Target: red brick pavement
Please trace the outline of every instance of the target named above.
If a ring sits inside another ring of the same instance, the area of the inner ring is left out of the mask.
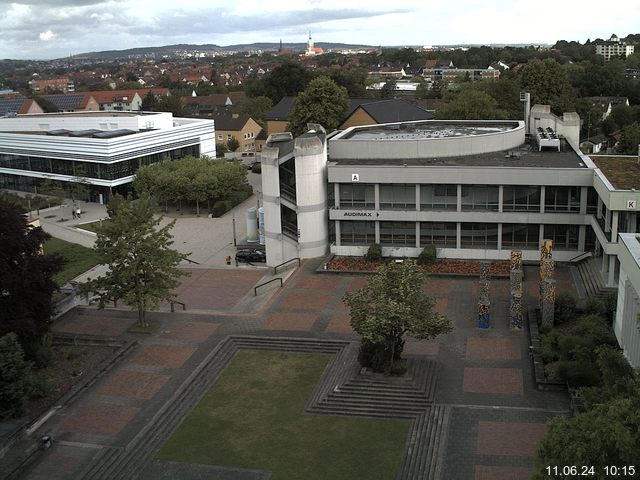
[[[178,300],[187,304],[187,309],[204,310],[224,310],[232,308],[246,293],[250,291],[257,282],[264,274],[263,270],[208,269],[185,269],[192,274],[188,277],[181,277],[181,284],[175,291]]]
[[[304,288],[325,290],[329,291],[333,290],[341,283],[342,277],[326,274],[328,275],[320,275],[305,277],[300,280],[295,286],[295,288]]]
[[[515,368],[473,368],[467,367],[464,369],[463,390],[466,393],[508,394],[513,395],[523,395],[524,391],[523,384],[523,373],[521,369]]]
[[[158,335],[159,338],[166,338],[183,341],[200,343],[206,341],[209,336],[217,331],[219,324],[215,323],[189,322],[172,320],[163,324]]]
[[[443,315],[447,315],[448,303],[448,299],[446,298],[437,298],[436,301],[435,306],[435,310],[439,313]]]
[[[188,358],[195,352],[196,348],[192,347],[160,346],[162,345],[146,345],[135,352],[130,359],[130,363],[135,364],[168,368],[180,368]]]
[[[106,378],[106,380],[99,386],[95,392],[100,395],[106,395],[128,397],[143,399],[151,399],[169,379],[171,375],[163,374],[153,374],[135,371],[119,370]]]
[[[348,288],[348,291],[352,292],[360,289],[364,286],[369,277],[368,276],[366,277],[353,277],[350,284]]]
[[[520,339],[516,338],[474,337],[468,337],[466,348],[466,359],[521,359]]]
[[[84,405],[76,407],[73,413],[66,420],[62,427],[70,432],[113,436],[117,435],[126,425],[140,410],[140,408],[131,406],[122,406],[94,403],[88,403]]]
[[[310,331],[317,319],[317,314],[313,313],[281,312],[273,312],[264,324],[264,330],[306,331]]]
[[[440,343],[436,340],[426,340],[420,341],[418,340],[408,339],[405,344],[403,352],[403,355],[437,357],[439,353],[440,347]]]
[[[513,456],[520,456],[531,457],[535,455],[536,447],[537,443],[543,438],[547,431],[546,423],[505,422],[500,422],[478,421],[477,449],[477,454],[486,455]]]
[[[523,480],[531,478],[534,473],[534,469],[530,468],[522,467],[496,466],[476,465],[475,470],[475,480]]]
[[[307,308],[324,309],[329,300],[329,296],[320,292],[322,291],[304,289],[306,290],[298,291],[294,290],[289,293],[280,301],[279,306],[285,308]]]
[[[52,331],[57,332],[98,335],[107,336],[117,336],[121,335],[129,329],[137,320],[130,318],[122,318],[106,316],[102,316],[98,314],[93,315],[80,315],[72,314],[66,316],[60,321],[55,323],[52,327]]]
[[[354,333],[350,325],[350,309],[346,305],[341,302],[339,302],[334,309],[334,313],[330,316],[330,321],[325,330],[326,332],[335,333],[342,333],[349,334]]]
[[[448,279],[429,277],[426,282],[423,289],[426,294],[430,296],[446,296],[450,293],[452,284],[452,280]]]

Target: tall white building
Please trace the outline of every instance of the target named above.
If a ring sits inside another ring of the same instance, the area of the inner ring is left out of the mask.
[[[596,44],[596,54],[603,56],[606,62],[610,61],[613,58],[626,58],[634,53],[634,46],[621,41],[614,33],[608,41],[600,44]]]
[[[115,191],[126,191],[135,177],[136,170],[141,166],[181,158],[188,155],[199,156],[204,155],[215,157],[215,126],[212,120],[174,118],[171,113],[139,112],[79,112],[24,115],[0,118],[0,187],[35,192],[44,179],[69,183],[82,177],[90,188],[92,201],[107,201]]]

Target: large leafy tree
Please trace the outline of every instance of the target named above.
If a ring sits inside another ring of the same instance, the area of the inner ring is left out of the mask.
[[[370,366],[377,370],[387,370],[392,368],[400,359],[404,344],[404,338],[407,333],[417,339],[431,339],[441,334],[451,331],[453,327],[451,320],[434,310],[434,300],[426,295],[423,290],[427,275],[425,271],[412,260],[406,260],[401,263],[388,263],[382,266],[375,275],[370,277],[364,287],[357,291],[346,293],[343,298],[344,303],[350,307],[351,323],[352,329],[362,337],[362,345],[360,353],[360,359],[364,366]]]
[[[284,96],[295,96],[305,89],[314,76],[312,72],[308,70],[303,66],[289,62],[278,66],[259,80],[252,82],[248,88],[247,92],[250,97],[265,96],[271,99],[274,104],[278,103]]]
[[[366,87],[368,80],[368,72],[365,68],[357,66],[350,67],[344,67],[334,71],[331,74],[331,78],[339,85],[346,88],[348,93],[349,97],[363,97],[367,95]]]
[[[566,111],[572,111],[574,108],[575,97],[572,86],[569,81],[566,69],[554,60],[549,58],[542,60],[535,59],[530,61],[522,68],[520,81],[522,88],[531,93],[531,104],[542,104],[549,105],[554,113],[561,114]]]
[[[295,136],[305,132],[307,123],[319,123],[328,131],[334,130],[344,118],[349,107],[349,101],[346,89],[337,85],[334,81],[324,75],[311,81],[306,89],[296,97],[289,118],[289,124],[288,128]]]
[[[631,155],[637,154],[640,143],[640,123],[636,122],[622,128],[620,140],[617,148],[619,153]]]
[[[14,333],[9,333],[0,337],[0,419],[5,418],[17,417],[25,414],[26,401],[31,389],[31,363],[25,359],[23,349]]]
[[[495,99],[488,94],[475,88],[465,88],[458,92],[452,93],[449,101],[439,107],[436,113],[436,118],[441,119],[462,119],[469,120],[492,119],[503,119],[507,118],[507,112],[499,108]]]
[[[602,346],[596,349],[596,366],[602,379],[602,384],[594,387],[587,387],[580,390],[584,403],[585,411],[572,418],[555,418],[550,421],[548,432],[538,446],[537,458],[539,467],[536,479],[548,479],[547,465],[587,465],[595,467],[597,474],[596,478],[604,478],[604,467],[609,466],[635,465],[636,471],[632,476],[637,475],[640,461],[640,374],[632,368],[620,350],[607,346]],[[569,475],[550,478],[575,478]]]
[[[0,196],[0,336],[12,332],[17,335],[25,350],[28,357],[33,359],[41,339],[48,332],[53,312],[52,295],[58,288],[51,276],[61,270],[63,261],[58,255],[42,255],[42,245],[50,236],[39,227],[31,227],[21,208]]]
[[[264,120],[265,117],[273,107],[273,103],[270,98],[263,96],[257,96],[259,97],[247,98],[240,103],[237,107],[237,113],[246,114],[258,123],[264,128],[266,124]]]
[[[137,311],[140,326],[147,326],[146,312],[159,309],[160,302],[174,300],[175,294],[171,291],[179,285],[179,277],[187,274],[177,267],[185,255],[171,248],[173,241],[170,233],[175,221],[160,228],[161,218],[155,217],[149,197],[145,195],[133,202],[117,195],[110,203],[108,209],[110,221],[103,223],[98,232],[95,248],[103,264],[109,267],[105,275],[89,281],[83,288],[97,293],[100,307],[111,301],[122,301]]]

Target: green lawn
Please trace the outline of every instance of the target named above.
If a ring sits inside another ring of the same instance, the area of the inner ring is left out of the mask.
[[[159,451],[157,457],[164,460],[266,470],[273,471],[272,480],[317,480],[394,479],[401,467],[410,421],[304,414],[304,408],[329,359],[328,355],[255,351],[241,351],[223,373],[217,382]]]
[[[52,237],[44,245],[44,250],[46,254],[59,253],[66,261],[61,272],[55,275],[54,279],[59,286],[62,286],[70,280],[83,273],[95,266],[99,263],[97,254],[91,249],[83,246]]]

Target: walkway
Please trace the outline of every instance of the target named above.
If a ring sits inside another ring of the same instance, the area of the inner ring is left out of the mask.
[[[366,276],[315,274],[319,261],[308,261],[287,280],[285,288],[266,292],[252,305],[246,300],[253,296],[252,285],[262,279],[256,270],[250,268],[203,270],[203,281],[191,277],[190,302],[203,308],[200,312],[154,312],[149,317],[158,327],[155,333],[148,335],[129,333],[128,329],[136,322],[135,315],[127,310],[79,308],[64,317],[54,327],[55,332],[90,333],[138,340],[139,344],[135,351],[95,384],[76,402],[58,412],[41,429],[53,431],[57,442],[27,474],[28,479],[73,479],[109,448],[125,448],[141,431],[223,339],[232,334],[319,339],[357,340],[348,323],[348,312],[341,302],[344,292],[362,287]],[[454,320],[456,329],[450,334],[431,342],[408,341],[404,352],[410,357],[439,360],[441,368],[434,401],[449,411],[442,479],[525,479],[533,472],[535,444],[546,432],[545,420],[568,411],[567,397],[560,393],[538,391],[533,382],[526,331],[513,332],[506,325],[508,279],[491,280],[492,328],[485,331],[476,329],[474,301],[478,293],[478,281],[466,278],[431,277],[426,290],[436,298],[437,309]],[[537,269],[527,267],[525,281],[526,303],[531,306],[537,297]],[[572,289],[569,271],[558,267],[559,290]],[[230,478],[260,478],[257,472],[228,474]]]

